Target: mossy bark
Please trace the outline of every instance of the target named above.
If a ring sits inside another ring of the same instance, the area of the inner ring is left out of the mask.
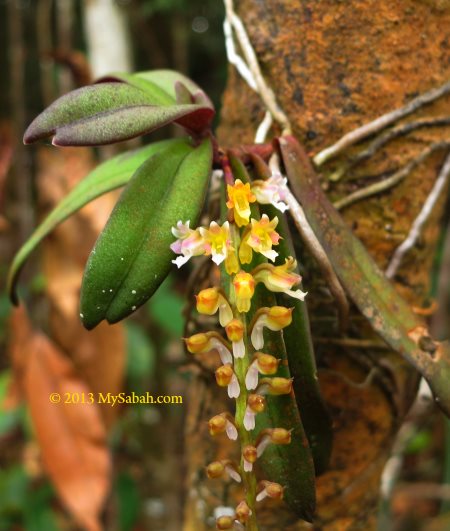
[[[450,2],[410,0],[357,0],[350,2],[301,0],[242,0],[235,6],[247,29],[266,79],[293,125],[294,133],[312,155],[336,141],[345,133],[403,105],[413,97],[441,85],[449,79]],[[334,302],[323,294],[320,275],[311,259],[304,252],[301,258],[306,266],[305,279],[322,389],[334,417],[334,446],[330,470],[317,479],[316,529],[374,529],[379,490],[379,479],[395,434],[414,396],[418,377],[393,352],[334,345],[333,340],[342,338],[336,328]],[[385,268],[396,247],[403,241],[431,189],[444,157],[444,152],[436,152],[393,189],[343,209],[343,215],[381,268]],[[208,529],[207,519],[216,504],[232,504],[228,489],[206,480],[201,470],[209,457],[230,452],[230,447],[221,440],[211,443],[206,426],[207,418],[225,409],[211,380],[200,378],[192,383],[196,399],[188,402],[190,408],[187,428],[188,498],[185,529]],[[336,184],[327,178],[359,149],[354,148],[321,167],[323,185],[332,200],[344,197],[356,189],[381,178],[400,168],[432,142],[449,138],[448,126],[419,129],[390,143]],[[427,223],[418,244],[407,254],[395,279],[399,293],[415,306],[423,306],[429,293],[430,273],[440,229],[445,198],[441,197]],[[230,67],[228,84],[224,95],[219,140],[225,146],[252,142],[256,128],[265,113],[260,100]],[[302,529],[304,525],[284,508],[267,504],[259,513],[262,529]],[[421,109],[405,121],[445,115],[450,100],[446,97]],[[359,314],[354,310],[348,336],[361,339],[378,340]],[[362,386],[351,384],[363,380],[375,365],[381,376]]]

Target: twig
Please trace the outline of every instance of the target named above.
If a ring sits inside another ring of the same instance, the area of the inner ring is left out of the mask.
[[[391,124],[412,113],[422,107],[449,93],[450,93],[450,81],[440,87],[429,91],[415,98],[404,106],[379,117],[373,121],[358,128],[346,134],[334,144],[316,154],[313,160],[316,166],[320,166],[346,149],[373,134],[385,128]]]
[[[422,229],[424,225],[431,213],[444,188],[447,183],[450,172],[450,154],[448,154],[445,160],[437,179],[420,212],[414,221],[407,237],[400,246],[396,249],[385,273],[388,278],[393,278],[397,271],[404,256],[416,243]]]
[[[434,127],[450,125],[450,117],[439,117],[437,118],[427,117],[415,121],[400,125],[375,138],[366,149],[360,152],[353,158],[342,168],[329,177],[330,180],[335,181],[339,180],[341,177],[351,169],[374,155],[378,150],[389,142],[399,137],[404,136],[411,132],[424,127]]]
[[[226,11],[226,19],[235,33],[244,56],[247,63],[247,68],[251,73],[253,79],[256,86],[256,90],[249,81],[249,76],[243,76],[249,85],[258,93],[267,109],[270,113],[275,121],[279,123],[283,130],[283,133],[290,134],[291,127],[287,116],[279,106],[273,91],[264,80],[256,55],[244,26],[241,20],[234,11],[233,0],[224,0]]]
[[[400,182],[406,177],[420,164],[428,157],[436,151],[450,147],[450,142],[435,142],[426,148],[415,158],[410,161],[402,168],[391,176],[383,180],[363,188],[333,203],[334,207],[339,210],[344,208],[358,201],[372,196],[387,190],[398,184]]]

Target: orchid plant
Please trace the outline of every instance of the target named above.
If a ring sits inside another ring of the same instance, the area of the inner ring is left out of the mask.
[[[299,517],[312,522],[315,503],[315,476],[326,470],[331,450],[331,420],[318,388],[313,349],[298,263],[285,213],[293,201],[286,174],[297,198],[304,197],[304,207],[317,241],[325,251],[345,288],[367,319],[383,313],[386,323],[397,318],[399,327],[376,329],[390,345],[418,368],[441,395],[443,407],[447,409],[445,373],[425,355],[422,368],[416,346],[421,338],[409,334],[421,326],[383,278],[370,258],[323,195],[302,149],[293,137],[284,137],[271,143],[222,148],[211,130],[214,108],[207,95],[191,80],[176,72],[164,70],[132,74],[114,74],[59,98],[33,121],[24,135],[25,144],[50,137],[56,146],[98,146],[132,139],[173,122],[185,131],[184,137],[154,143],[117,156],[99,166],[77,185],[41,224],[17,254],[9,274],[9,291],[13,302],[18,303],[17,280],[26,259],[41,240],[59,223],[101,194],[120,187],[125,187],[87,262],[81,288],[80,317],[85,328],[92,329],[104,320],[113,324],[133,313],[152,296],[175,264],[179,269],[198,256],[211,257],[210,267],[216,269],[213,285],[199,287],[194,304],[199,315],[218,316],[218,326],[201,329],[183,340],[190,355],[215,357],[215,381],[235,403],[231,410],[219,412],[207,422],[211,436],[225,436],[236,442],[238,459],[219,459],[205,465],[208,479],[230,478],[242,499],[234,506],[219,507],[216,512],[217,529],[240,527],[256,530],[258,505],[282,498]],[[217,218],[208,220],[204,206],[213,200],[212,187],[221,190]],[[345,257],[358,256],[358,260],[345,259],[333,242],[340,240]],[[385,297],[396,302],[395,316]],[[203,211],[204,224],[198,225]]]

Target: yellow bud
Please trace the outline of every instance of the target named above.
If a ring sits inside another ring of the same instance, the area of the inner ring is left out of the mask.
[[[229,364],[228,364],[220,366],[215,372],[215,375],[217,384],[221,387],[227,387],[230,383],[234,373],[232,366]]]
[[[230,516],[224,516],[217,518],[216,522],[216,526],[218,530],[225,530],[232,529],[234,526],[234,522],[235,518]]]
[[[270,482],[268,481],[266,482],[265,483],[265,488],[267,495],[271,498],[280,500],[283,498],[284,488],[279,484],[274,482]]]
[[[206,469],[206,473],[209,479],[216,479],[222,477],[225,471],[225,467],[224,464],[218,461],[214,461],[209,464]]]
[[[292,389],[292,379],[285,378],[281,377],[275,377],[271,378],[261,379],[261,384],[269,383],[269,393],[272,395],[278,395],[289,394]]]
[[[280,329],[285,327],[291,324],[292,320],[292,314],[293,308],[288,308],[280,306],[274,306],[269,309],[267,316],[268,320],[270,324],[274,325]]]
[[[196,297],[197,305],[197,311],[202,314],[211,315],[215,314],[218,308],[219,304],[219,299],[220,295],[217,288],[213,287],[214,288],[208,288],[200,291]]]
[[[202,352],[207,346],[209,341],[209,337],[204,333],[200,333],[192,336],[188,338],[184,338],[185,343],[187,348],[189,352],[194,354]]]
[[[251,445],[248,445],[243,448],[243,456],[245,460],[251,463],[252,463],[256,462],[257,458],[257,450],[255,446]]]
[[[245,501],[241,501],[236,508],[236,518],[243,524],[248,521],[249,518],[251,514],[251,511],[248,505]]]
[[[278,369],[279,364],[279,360],[273,356],[269,354],[261,353],[256,354],[258,362],[258,369],[261,374],[267,375],[271,375],[276,373]]]
[[[247,403],[251,410],[256,413],[260,413],[264,411],[266,405],[266,401],[264,397],[264,396],[256,394],[249,394]]]
[[[270,434],[271,442],[275,444],[277,444],[286,445],[291,443],[291,431],[287,430],[283,428],[275,428],[271,430],[270,429]]]
[[[209,431],[210,435],[213,436],[225,432],[226,428],[226,423],[227,421],[225,417],[221,415],[216,415],[210,419],[208,423]]]
[[[233,342],[236,342],[242,340],[244,331],[244,326],[242,322],[238,319],[234,319],[229,322],[225,329],[227,334],[228,339]]]

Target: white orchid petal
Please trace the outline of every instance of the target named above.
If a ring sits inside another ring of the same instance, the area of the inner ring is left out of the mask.
[[[243,339],[240,340],[232,343],[233,349],[233,354],[234,358],[244,358],[245,354],[245,345]]]

